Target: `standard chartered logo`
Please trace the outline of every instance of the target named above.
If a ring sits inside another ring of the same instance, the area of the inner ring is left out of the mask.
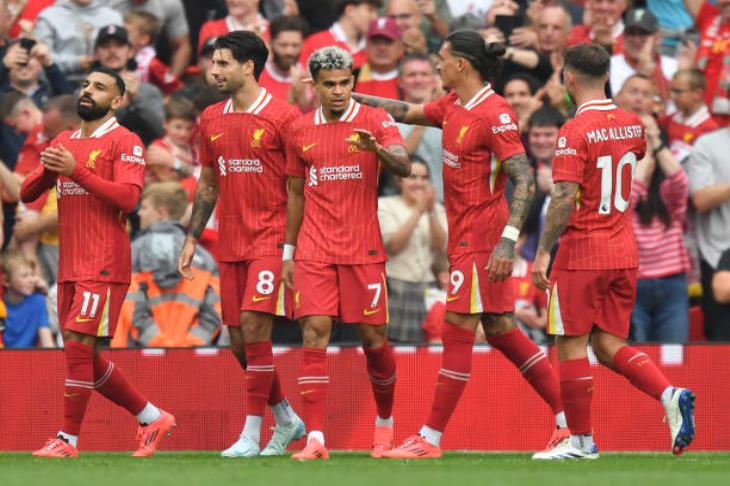
[[[309,185],[310,187],[318,185],[317,172],[316,168],[313,164],[310,168],[309,173]]]
[[[222,176],[226,176],[226,164],[225,159],[221,156],[219,156],[218,161],[218,165],[221,177]]]
[[[230,159],[226,161],[222,156],[219,156],[218,161],[220,176],[225,176],[229,173],[263,173],[264,169],[260,159]]]

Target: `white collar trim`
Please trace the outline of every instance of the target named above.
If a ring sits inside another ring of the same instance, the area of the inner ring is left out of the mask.
[[[100,138],[120,126],[119,124],[114,116],[113,116],[103,124],[96,129],[90,136],[86,138]],[[82,137],[82,131],[83,130],[79,129],[72,134],[70,138],[73,139],[81,139],[86,137]]]
[[[339,122],[352,122],[355,118],[359,112],[361,105],[352,98],[351,98],[348,106],[338,121]],[[321,107],[315,111],[314,124],[319,125],[327,124],[328,122],[323,111],[322,107]]]
[[[593,100],[586,102],[579,107],[576,112],[576,116],[586,111],[594,110],[601,111],[608,111],[616,109],[618,107],[614,104],[612,99],[604,99],[602,100]]]
[[[265,88],[261,87],[259,95],[256,99],[244,112],[245,113],[257,115],[268,105],[272,98],[272,96]],[[229,98],[224,107],[223,113],[227,114],[236,113],[232,98]]]

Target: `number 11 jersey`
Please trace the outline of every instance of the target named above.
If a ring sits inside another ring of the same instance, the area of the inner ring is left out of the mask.
[[[571,181],[579,184],[575,208],[560,242],[560,247],[554,265],[555,269],[574,270],[605,270],[638,268],[638,257],[636,243],[631,224],[631,183],[637,162],[643,158],[646,150],[643,124],[638,116],[621,110],[610,99],[590,101],[580,106],[575,117],[561,128],[553,163],[553,179],[556,183],[562,181]]]

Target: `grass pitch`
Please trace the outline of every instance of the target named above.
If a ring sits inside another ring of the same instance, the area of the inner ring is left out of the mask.
[[[678,458],[666,453],[603,453],[597,461],[534,463],[526,453],[449,453],[439,460],[405,461],[370,459],[365,453],[334,453],[329,461],[297,462],[287,457],[250,459],[222,459],[213,452],[163,452],[150,459],[134,459],[122,453],[85,453],[76,460],[59,461],[32,458],[29,453],[0,453],[0,485],[5,486],[118,486],[153,485],[157,486],[224,485],[250,486],[254,485],[339,486],[374,485],[378,486],[425,485],[461,486],[468,485],[579,485],[584,486],[613,485],[663,485],[671,484],[730,485],[730,453],[689,453]]]

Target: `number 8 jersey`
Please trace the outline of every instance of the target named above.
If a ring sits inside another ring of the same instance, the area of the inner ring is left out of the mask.
[[[638,268],[638,254],[631,223],[630,202],[631,183],[637,162],[643,158],[646,150],[643,124],[638,116],[619,109],[611,99],[591,101],[579,106],[575,118],[561,127],[553,163],[553,179],[556,183],[562,181],[571,181],[580,184],[576,200],[576,207],[560,240],[560,246],[554,265],[556,269],[573,270],[600,270]]]

